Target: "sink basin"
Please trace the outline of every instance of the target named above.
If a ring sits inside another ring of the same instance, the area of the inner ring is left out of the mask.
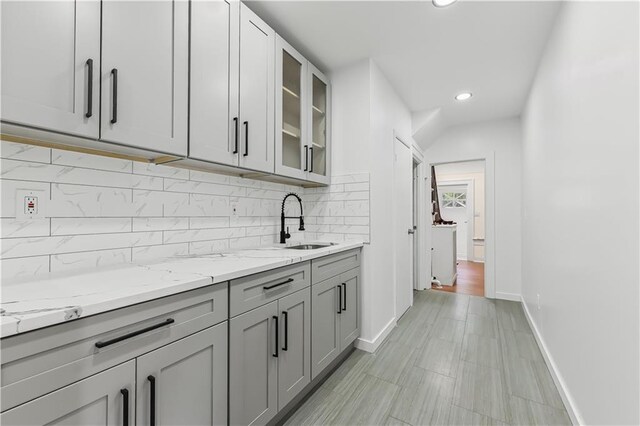
[[[334,243],[315,243],[313,244],[303,244],[287,247],[288,249],[303,250],[311,250],[318,249],[334,245]]]

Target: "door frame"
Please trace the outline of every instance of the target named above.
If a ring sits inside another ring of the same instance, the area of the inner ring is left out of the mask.
[[[438,187],[443,186],[466,186],[467,194],[467,239],[466,243],[467,249],[467,256],[466,261],[471,261],[475,262],[475,257],[473,251],[473,246],[475,226],[474,222],[475,218],[475,179],[471,178],[472,179],[446,180],[438,182]]]
[[[427,179],[428,166],[424,158],[424,154],[421,148],[415,142],[412,144],[413,160],[417,175],[414,182],[415,187],[414,204],[416,233],[414,235],[414,273],[418,276],[413,278],[414,290],[423,290],[429,288],[431,283],[430,272],[427,267],[430,263],[430,259],[420,254],[427,252],[427,230],[429,222],[427,215],[430,215],[430,211],[427,211],[426,205],[428,184]]]
[[[495,166],[495,151],[486,151],[475,155],[466,156],[458,154],[445,154],[440,156],[435,155],[427,160],[429,169],[433,166],[441,164],[465,162],[470,161],[485,161],[485,260],[484,264],[485,280],[484,294],[486,298],[496,299],[495,276]],[[426,230],[428,246],[426,247],[431,247],[431,230],[429,226]],[[428,265],[431,265],[431,253],[429,249],[427,255]],[[431,205],[428,209],[431,215]]]

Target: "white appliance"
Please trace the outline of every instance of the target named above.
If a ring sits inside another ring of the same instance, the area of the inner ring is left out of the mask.
[[[456,229],[457,225],[453,224],[451,225],[432,225],[432,274],[442,285],[451,286],[455,283],[457,276],[457,259],[456,255],[457,251],[456,242]]]

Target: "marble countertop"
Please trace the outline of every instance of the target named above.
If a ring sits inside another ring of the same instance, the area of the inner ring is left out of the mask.
[[[2,282],[2,299],[0,303],[0,337],[5,337],[116,309],[217,283],[324,256],[362,246],[362,242],[342,243],[313,250],[296,250],[281,246],[227,251],[206,255],[196,255],[170,258],[155,262],[126,264],[113,267],[96,269],[68,274],[48,274],[29,281]]]

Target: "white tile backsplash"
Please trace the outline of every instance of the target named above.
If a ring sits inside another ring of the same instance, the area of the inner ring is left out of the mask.
[[[231,248],[244,248],[277,243],[279,239],[281,201],[288,192],[294,192],[303,197],[306,232],[299,232],[297,221],[292,219],[287,222],[294,240],[369,241],[369,174],[357,174],[332,177],[333,185],[320,188],[308,188],[137,162],[1,141],[0,146],[0,263],[2,279],[31,276],[48,272],[88,268],[134,261],[148,261],[179,255],[204,254]],[[45,219],[31,220],[16,220],[16,189],[42,190],[49,199]],[[299,216],[298,202],[288,199],[285,214]]]

